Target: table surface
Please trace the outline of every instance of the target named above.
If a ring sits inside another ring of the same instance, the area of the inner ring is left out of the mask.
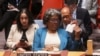
[[[68,55],[66,55],[66,56],[84,56],[85,52],[78,52],[78,51],[68,51]],[[4,56],[5,51],[0,51],[0,56]],[[10,56],[16,56],[16,53],[12,52]],[[65,55],[64,56],[65,56]]]
[[[85,52],[81,52],[73,51],[69,51],[68,54],[68,56],[85,56]]]
[[[4,52],[5,51],[0,51],[0,56],[3,56]]]

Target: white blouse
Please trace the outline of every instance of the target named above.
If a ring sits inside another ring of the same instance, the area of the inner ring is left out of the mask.
[[[45,42],[45,46],[48,46],[49,45],[54,47],[54,49],[59,50],[60,43],[60,39],[57,32],[55,33],[49,33],[48,31],[46,37]]]

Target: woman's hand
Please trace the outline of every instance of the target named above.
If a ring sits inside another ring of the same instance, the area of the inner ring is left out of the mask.
[[[43,50],[48,51],[53,51],[53,46],[49,45],[46,45],[44,49],[43,47]]]
[[[15,51],[20,52],[25,52],[26,50],[22,48],[19,48]]]
[[[15,46],[15,47],[20,48],[26,48],[30,46],[27,41],[21,42],[22,41],[18,42]]]

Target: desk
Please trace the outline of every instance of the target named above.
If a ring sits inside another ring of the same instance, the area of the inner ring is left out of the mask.
[[[84,55],[85,53],[86,52],[82,52],[72,51],[67,51],[65,52],[64,50],[64,52],[69,54],[65,55],[60,55],[63,56],[86,56]],[[17,56],[16,53],[17,52],[11,52],[10,56]],[[3,56],[4,55],[4,51],[2,52],[0,52],[0,56]],[[5,55],[8,56],[10,55]]]
[[[5,51],[0,51],[0,56],[3,56],[4,52]]]
[[[75,51],[69,51],[68,54],[68,56],[85,56],[85,52],[81,52]]]

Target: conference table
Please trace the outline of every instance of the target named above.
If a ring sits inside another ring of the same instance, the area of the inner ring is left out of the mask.
[[[61,55],[60,56],[85,56],[85,52],[77,51],[61,51]],[[0,56],[17,56],[17,53],[19,52],[14,51],[6,50],[4,51],[0,51]],[[53,56],[58,56],[60,55],[50,55]],[[56,53],[56,52],[55,51],[55,53]]]

